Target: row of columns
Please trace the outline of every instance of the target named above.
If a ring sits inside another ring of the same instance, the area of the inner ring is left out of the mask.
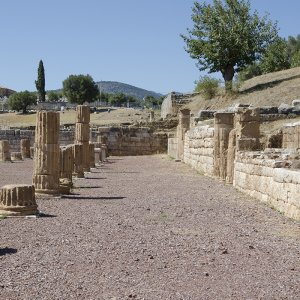
[[[59,146],[59,138],[60,116],[58,112],[41,111],[37,112],[37,120],[35,132],[33,185],[6,185],[0,189],[0,213],[5,213],[9,215],[33,214],[38,212],[35,200],[35,194],[49,195],[68,194],[73,184],[72,177],[84,177],[84,172],[89,172],[91,167],[95,167],[95,162],[104,161],[107,155],[106,137],[100,135],[95,144],[89,142],[90,130],[89,126],[90,118],[90,113],[89,106],[77,106],[74,144],[66,146]],[[0,160],[8,160],[9,146],[8,141],[0,141]],[[25,158],[30,154],[30,141],[21,141],[21,151]]]

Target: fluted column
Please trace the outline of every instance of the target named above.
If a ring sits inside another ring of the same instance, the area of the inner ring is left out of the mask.
[[[37,194],[59,194],[59,178],[60,168],[59,164],[60,160],[59,143],[58,145],[59,137],[59,113],[50,111],[39,111],[37,114],[37,121],[35,133],[34,169],[33,182]]]
[[[60,184],[60,189],[61,193],[65,194],[69,194],[70,190],[73,185],[72,181],[72,177],[74,166],[74,162],[73,149],[72,145],[68,145],[70,146],[64,146],[60,147],[60,180],[59,178]]]
[[[33,185],[19,184],[14,184],[10,185],[6,185],[0,188],[0,214],[11,216],[33,215],[38,213],[37,206],[35,198],[35,190]]]
[[[75,135],[75,144],[81,144],[82,146],[82,158],[80,162],[82,165],[83,171],[87,171],[86,172],[90,171],[90,161],[89,163],[90,155],[89,145],[90,131],[90,110],[89,106],[83,105],[78,105],[76,109],[76,114]]]
[[[74,176],[78,178],[83,178],[84,176],[82,160],[83,154],[83,145],[81,144],[74,144],[72,145],[72,149],[74,161],[73,177]]]
[[[7,140],[1,140],[0,143],[0,161],[11,161],[10,148],[9,141]]]
[[[21,152],[23,160],[24,159],[29,158],[31,157],[30,152],[30,140],[28,139],[21,139],[20,144]]]

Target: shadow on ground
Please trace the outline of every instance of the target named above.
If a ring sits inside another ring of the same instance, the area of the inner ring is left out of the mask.
[[[9,254],[13,254],[17,253],[18,250],[14,248],[4,247],[6,248],[0,248],[0,256],[3,256]]]

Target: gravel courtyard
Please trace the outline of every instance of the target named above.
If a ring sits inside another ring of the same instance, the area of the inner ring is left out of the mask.
[[[268,207],[238,192],[231,186],[199,174],[185,165],[171,160],[165,155],[136,157],[110,157],[108,162],[94,169],[83,179],[76,179],[73,194],[55,198],[37,199],[41,218],[9,218],[0,220],[0,299],[61,299],[150,299],[300,299],[300,223],[289,219]],[[0,185],[15,183],[31,183],[32,160],[22,162],[0,163]]]

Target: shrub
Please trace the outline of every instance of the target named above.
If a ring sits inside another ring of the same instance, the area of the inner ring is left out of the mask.
[[[204,76],[199,79],[199,81],[194,82],[196,83],[195,92],[198,92],[202,94],[205,100],[207,100],[211,99],[217,94],[219,86],[219,80],[208,76]]]

